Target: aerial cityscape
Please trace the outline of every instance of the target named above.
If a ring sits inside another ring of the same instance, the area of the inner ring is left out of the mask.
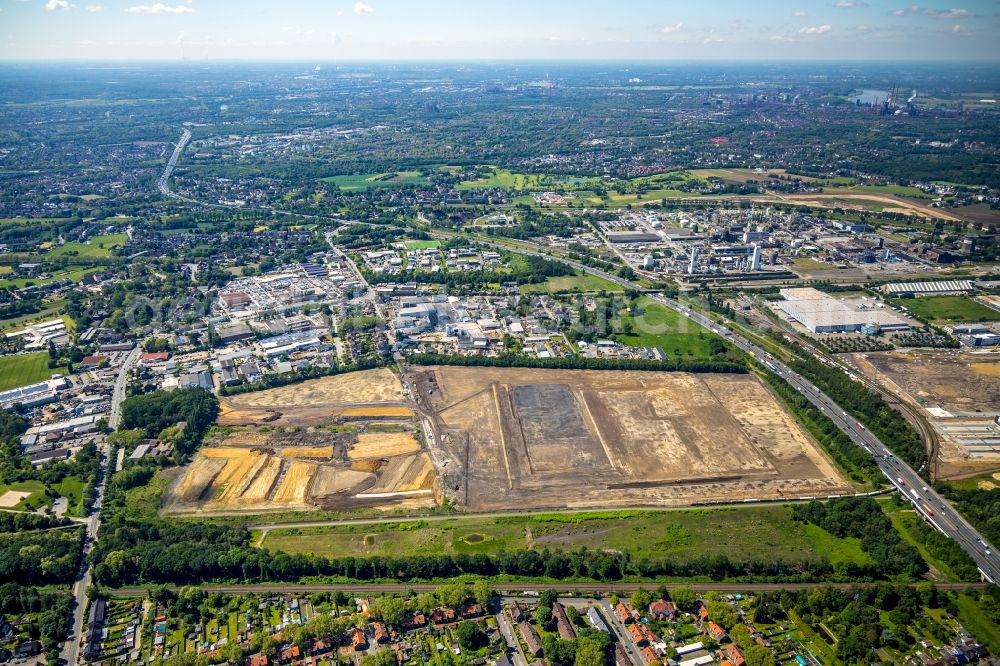
[[[1000,167],[1000,5],[991,0],[946,6],[851,0],[689,3],[383,1],[143,0],[0,0],[0,408],[0,663],[60,666],[843,666],[1000,664]]]

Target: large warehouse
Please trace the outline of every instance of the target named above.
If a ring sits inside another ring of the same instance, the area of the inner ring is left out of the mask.
[[[800,323],[813,333],[827,333],[867,331],[871,330],[896,331],[909,329],[909,325],[905,320],[889,310],[861,300],[847,301],[836,299],[813,288],[791,288],[781,290],[781,295],[786,299],[775,304],[790,317]]]

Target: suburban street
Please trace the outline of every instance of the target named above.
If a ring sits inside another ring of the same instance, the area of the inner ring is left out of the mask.
[[[991,582],[1000,581],[1000,557],[995,548],[914,470],[905,463],[892,455],[888,448],[823,392],[751,341],[706,316],[660,294],[647,294],[651,299],[679,313],[698,325],[724,336],[737,347],[764,363],[767,370],[780,376],[822,411],[854,442],[872,456],[884,475],[917,509],[941,533],[957,542],[975,561],[984,579]],[[555,257],[541,251],[531,251],[482,241],[500,249],[560,261],[582,271],[602,278],[628,289],[643,291],[644,287],[637,283],[565,258]],[[438,233],[442,238],[451,236]]]
[[[80,642],[84,626],[84,612],[86,608],[86,593],[92,582],[92,569],[85,558],[72,589],[74,603],[70,625],[70,631],[62,649],[61,658],[68,666],[73,666],[78,662],[80,651]],[[90,513],[85,520],[85,531],[83,547],[84,558],[88,556],[96,539],[100,524],[100,510],[104,495],[107,477],[112,471],[112,462],[106,443],[101,450],[103,467],[96,488],[96,496]],[[126,358],[116,378],[109,417],[109,426],[113,429],[117,428],[121,419],[121,404],[125,398],[125,391],[129,371],[142,354],[142,347],[137,345]]]

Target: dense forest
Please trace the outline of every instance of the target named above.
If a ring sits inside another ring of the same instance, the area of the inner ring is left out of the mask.
[[[175,458],[181,460],[193,453],[218,414],[218,400],[212,393],[200,388],[192,388],[173,391],[156,391],[152,393],[130,397],[122,404],[122,429],[142,429],[148,438],[156,438],[166,429],[183,422],[185,427],[174,436]]]

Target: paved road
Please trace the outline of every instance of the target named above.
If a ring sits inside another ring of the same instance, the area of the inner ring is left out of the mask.
[[[92,550],[100,525],[100,510],[104,495],[107,476],[111,473],[111,459],[105,444],[101,449],[102,463],[101,477],[96,487],[96,495],[92,509],[85,521],[85,531],[83,549],[85,558],[72,589],[74,601],[69,634],[60,655],[63,662],[69,666],[77,664],[80,652],[80,641],[84,627],[84,611],[86,607],[86,593],[92,582],[92,570],[86,558]],[[112,399],[109,425],[116,429],[121,419],[121,404],[125,397],[125,390],[129,370],[140,357],[142,350],[140,346],[136,346],[124,361],[116,380]]]
[[[975,561],[984,579],[994,583],[1000,580],[1000,556],[995,548],[942,497],[927,485],[916,471],[892,455],[888,449],[859,422],[839,407],[832,399],[790,368],[747,339],[704,315],[662,295],[650,294],[650,298],[686,317],[693,322],[726,337],[737,347],[761,361],[769,371],[779,375],[828,416],[855,444],[864,448],[873,458],[882,472],[933,526],[946,536],[956,541]],[[634,282],[568,259],[553,257],[542,251],[516,249],[477,239],[484,243],[510,251],[561,261],[577,269],[608,280],[627,289],[641,290],[642,286]],[[451,234],[432,234],[444,238]]]
[[[313,583],[297,584],[266,584],[222,585],[208,584],[195,586],[206,593],[243,594],[303,594],[319,592],[344,592],[358,594],[402,593],[407,591],[424,592],[433,592],[440,586],[435,584],[395,583],[322,584]],[[536,581],[510,581],[492,584],[492,588],[504,596],[513,591],[515,595],[524,591],[554,590],[558,593],[589,594],[628,594],[639,589],[654,589],[658,583],[540,583]],[[699,593],[713,591],[724,593],[747,592],[775,592],[785,590],[801,590],[827,586],[842,589],[849,589],[864,583],[684,583]],[[122,588],[103,590],[112,596],[121,597],[142,597],[161,586],[133,586]],[[934,583],[936,589],[960,591],[967,589],[984,589],[986,583]],[[911,583],[915,586],[922,583]]]
[[[157,182],[157,187],[161,193],[167,196],[175,196],[171,191],[169,187],[169,179],[182,152],[191,138],[191,133],[188,129],[184,128],[180,139],[176,145],[174,150],[165,168]]]
[[[512,656],[514,666],[528,666],[528,661],[522,650],[511,622],[508,618],[508,613],[505,604],[498,616],[498,625]]]
[[[616,633],[618,640],[626,650],[634,666],[645,666],[646,662],[631,636],[616,614],[614,609],[608,599],[602,598],[598,603],[611,629]]]

